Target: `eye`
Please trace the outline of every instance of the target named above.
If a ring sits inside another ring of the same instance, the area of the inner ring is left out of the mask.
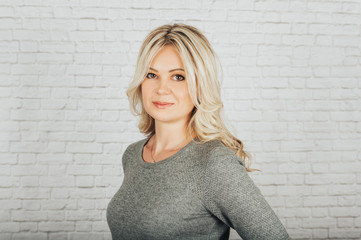
[[[152,73],[149,73],[145,76],[148,78],[155,78],[156,76],[156,75]]]
[[[183,81],[185,79],[182,75],[176,74],[178,75],[173,75],[175,76],[177,81]]]

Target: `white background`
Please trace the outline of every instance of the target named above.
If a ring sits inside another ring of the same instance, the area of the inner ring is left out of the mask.
[[[151,0],[138,1],[56,0],[51,1],[31,0],[0,0],[0,239],[73,240],[111,239],[106,219],[106,206],[123,181],[121,161],[122,153],[129,144],[143,138],[136,127],[137,119],[130,114],[125,91],[133,75],[140,44],[149,31],[163,24],[181,22],[196,26],[207,36],[220,58],[224,71],[222,91],[226,114],[232,132],[244,142],[246,150],[252,154],[255,168],[260,168],[263,172],[250,174],[287,229],[293,239],[360,239],[361,229],[361,55],[361,2],[356,0],[344,1],[292,1],[203,1],[185,0],[181,1]],[[239,239],[237,233],[232,230],[232,238]]]

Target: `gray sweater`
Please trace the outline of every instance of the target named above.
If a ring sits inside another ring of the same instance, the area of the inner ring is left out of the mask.
[[[119,189],[108,204],[106,215],[113,240],[143,239],[172,240],[179,239],[210,240],[229,239],[230,227],[236,230],[243,239],[290,239],[284,227],[246,171],[239,157],[230,149],[217,140],[201,143],[196,138],[173,155],[159,162],[153,163],[145,162],[142,157],[143,147],[151,137],[130,144],[123,155],[122,161],[124,173],[124,180]]]

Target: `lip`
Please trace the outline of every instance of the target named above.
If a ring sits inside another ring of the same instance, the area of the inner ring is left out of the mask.
[[[173,103],[166,102],[154,101],[153,103],[162,105],[173,104]]]
[[[160,109],[164,109],[169,107],[173,105],[175,103],[162,102],[156,101],[152,103],[156,106],[156,107]]]

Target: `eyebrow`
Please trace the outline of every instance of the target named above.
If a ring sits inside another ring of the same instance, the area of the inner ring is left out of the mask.
[[[175,68],[177,69],[173,69],[168,72],[172,72],[178,70],[184,71],[184,69],[180,68]],[[156,72],[157,72],[159,71],[153,68],[151,66],[150,69]]]

